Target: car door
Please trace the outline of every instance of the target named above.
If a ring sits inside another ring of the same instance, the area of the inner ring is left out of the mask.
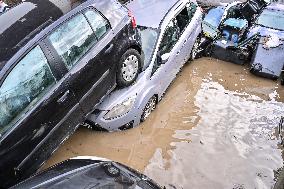
[[[191,55],[191,51],[196,39],[199,34],[198,29],[199,25],[201,22],[201,13],[199,18],[196,14],[197,9],[197,5],[193,3],[188,3],[184,9],[177,15],[178,25],[178,26],[182,32],[181,33],[180,40],[182,40],[182,45],[180,49],[180,57],[178,58],[178,62],[177,66],[181,67],[185,62],[187,62]]]
[[[174,70],[176,66],[176,57],[179,51],[178,47],[179,45],[178,41],[179,37],[179,29],[177,25],[175,18],[168,23],[168,24],[166,28],[162,34],[161,33],[162,37],[160,44],[159,43],[158,53],[152,73],[153,74],[152,79],[156,80],[159,84],[159,88],[162,93],[165,91],[173,79],[176,71]]]
[[[83,12],[78,14],[71,18],[52,32],[48,37],[51,49],[58,58],[59,62],[64,65],[66,69],[65,76],[73,90],[85,114],[89,113],[101,99],[105,95],[115,86],[115,70],[114,68],[115,64],[113,61],[104,62],[102,57],[109,57],[114,53],[113,45],[110,43],[113,36],[108,21],[98,12],[94,9],[88,9]]]
[[[39,167],[68,135],[69,131],[74,129],[80,117],[80,111],[75,111],[78,104],[74,94],[68,87],[64,81],[57,78],[53,68],[49,63],[41,47],[38,44],[23,57],[0,83],[0,171],[0,186],[15,183],[19,177],[32,173]],[[69,118],[72,122],[64,125]],[[64,126],[64,129],[59,129]]]

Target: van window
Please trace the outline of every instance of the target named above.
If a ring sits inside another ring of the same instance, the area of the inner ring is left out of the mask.
[[[110,28],[110,27],[107,20],[103,17],[97,12],[93,10],[87,10],[85,13],[85,15],[87,18],[94,31],[97,38],[100,39]]]
[[[92,29],[83,14],[79,14],[68,21],[55,30],[49,37],[51,43],[69,70],[78,62],[97,41],[97,39],[94,34]]]
[[[0,88],[0,135],[19,120],[21,116],[40,100],[42,96],[46,94],[49,91],[50,87],[54,85],[56,81],[52,73],[46,58],[44,54],[39,46],[37,46],[26,55],[13,69],[6,78]]]

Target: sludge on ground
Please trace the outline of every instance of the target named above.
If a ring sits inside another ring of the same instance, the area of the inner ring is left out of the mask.
[[[121,132],[109,133],[101,133],[82,128],[77,131],[50,159],[44,167],[47,167],[71,157],[82,155],[103,157],[123,163],[141,171],[152,178],[157,182],[170,188],[214,189],[225,188],[252,188],[265,189],[274,186],[277,173],[283,166],[283,152],[279,145],[279,140],[276,133],[276,129],[280,116],[284,114],[284,87],[276,82],[256,77],[250,74],[246,67],[207,58],[203,58],[186,65],[168,90],[163,100],[159,103],[158,107],[147,121],[136,128]]]

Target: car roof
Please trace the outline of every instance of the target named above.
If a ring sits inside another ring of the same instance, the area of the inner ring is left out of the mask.
[[[95,161],[86,159],[80,159],[72,160],[74,159],[70,159],[59,163],[47,169],[42,171],[19,183],[12,187],[13,188],[48,188],[50,184],[56,185],[57,184],[67,179],[65,178],[70,178],[70,175],[72,175],[73,179],[70,179],[68,184],[65,185],[73,186],[72,185],[74,181],[74,177],[79,177],[84,174],[84,172],[90,168],[98,166],[102,163],[102,164],[105,162],[101,161]]]
[[[33,38],[34,36],[60,17],[65,13],[62,7],[58,6],[49,0],[28,0],[23,2],[12,8],[6,12],[0,15],[0,70],[1,70],[7,61],[21,48],[27,44],[29,40]]]
[[[156,1],[150,0],[137,0],[135,1],[130,1],[130,2],[126,4],[127,8],[133,13],[136,19],[137,24],[141,26],[144,26],[154,28],[159,28],[160,24],[165,16],[169,11],[176,3],[180,1],[181,0],[154,0]]]
[[[265,8],[267,9],[271,9],[275,10],[284,11],[284,4],[276,3],[272,3]]]

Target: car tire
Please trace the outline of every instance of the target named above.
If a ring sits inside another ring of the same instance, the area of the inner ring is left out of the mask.
[[[121,88],[129,86],[136,80],[141,69],[142,61],[141,56],[137,50],[133,49],[129,49],[123,54],[121,58],[118,66],[117,77],[117,86]]]
[[[199,46],[201,42],[201,38],[202,37],[198,36],[195,41],[190,54],[190,60],[193,60],[199,58]]]
[[[143,110],[143,113],[142,113],[140,121],[143,122],[145,121],[156,108],[157,102],[157,98],[155,95],[151,97],[147,103]]]
[[[284,74],[282,74],[282,76],[280,80],[281,81],[281,85],[283,85],[284,87]]]

